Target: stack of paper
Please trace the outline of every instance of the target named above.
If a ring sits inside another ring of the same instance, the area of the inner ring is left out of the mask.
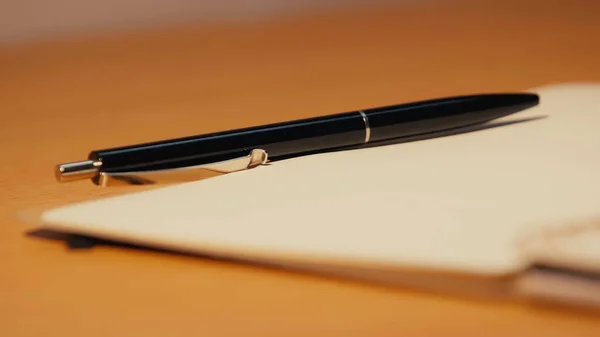
[[[498,126],[479,131],[414,142],[308,156],[279,162],[250,170],[144,192],[66,206],[45,212],[41,218],[46,228],[141,245],[191,253],[216,255],[288,268],[400,285],[452,291],[483,291],[488,294],[527,294],[590,304],[599,304],[600,242],[600,133],[600,84],[569,84],[532,89],[542,98],[539,106],[496,122]],[[586,230],[572,231],[567,228],[584,225]]]

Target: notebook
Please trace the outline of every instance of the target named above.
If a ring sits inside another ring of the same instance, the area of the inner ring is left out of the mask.
[[[540,299],[600,308],[600,121],[600,83],[570,83],[531,89],[541,95],[539,106],[494,122],[481,130],[423,140],[305,156],[202,180],[63,206],[42,212],[42,228],[176,252],[220,257],[236,261],[350,279],[425,290]]]

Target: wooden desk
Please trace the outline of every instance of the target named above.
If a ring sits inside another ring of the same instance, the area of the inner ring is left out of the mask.
[[[518,90],[551,83],[600,80],[600,4],[596,1],[509,1],[452,5],[444,4],[372,9],[225,27],[188,28],[9,47],[0,50],[0,110],[2,114],[0,185],[0,336],[241,336],[442,336],[600,336],[600,316],[538,308],[512,303],[489,303],[351,283],[213,261],[103,246],[89,251],[68,251],[60,242],[25,236],[25,226],[15,218],[15,211],[126,192],[139,189],[102,189],[87,183],[57,184],[51,172],[55,163],[79,159],[91,149],[304,117],[437,96],[484,91]]]

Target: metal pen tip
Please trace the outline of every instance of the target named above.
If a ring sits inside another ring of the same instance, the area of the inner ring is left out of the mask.
[[[59,182],[64,182],[85,179],[91,178],[95,177],[98,173],[101,166],[103,162],[91,160],[86,160],[84,161],[80,161],[60,164],[56,166],[55,170],[55,174],[56,178]]]

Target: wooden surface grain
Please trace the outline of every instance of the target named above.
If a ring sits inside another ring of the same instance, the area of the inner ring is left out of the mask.
[[[518,90],[554,83],[600,81],[600,5],[595,1],[507,1],[440,2],[309,15],[263,22],[173,29],[61,40],[0,48],[0,154],[0,335],[5,336],[224,336],[234,335],[257,336],[429,336],[433,335],[480,336],[600,336],[600,316],[560,309],[512,303],[487,302],[359,284],[209,260],[114,247],[98,247],[91,250],[68,251],[63,242],[26,235],[27,226],[15,216],[24,210],[140,190],[136,188],[101,189],[88,183],[56,184],[52,172],[55,163],[81,159],[92,149],[318,115],[432,97],[486,91]]]

